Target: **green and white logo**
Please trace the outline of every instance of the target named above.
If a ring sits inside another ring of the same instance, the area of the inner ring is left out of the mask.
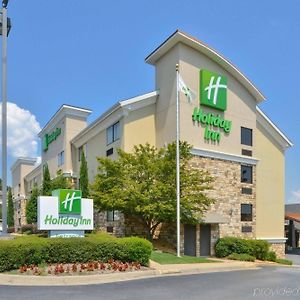
[[[45,136],[43,138],[42,147],[43,145],[43,150],[46,151],[48,150],[48,146],[55,140],[56,140],[59,135],[60,135],[62,130],[60,129],[62,128],[57,128],[50,134],[45,134]]]
[[[202,69],[200,72],[200,104],[214,108],[223,111],[225,111],[227,107],[227,78],[217,73]]]
[[[81,215],[81,204],[82,192],[79,190],[60,189],[52,192],[52,196],[54,196],[58,197],[59,205],[59,214]]]

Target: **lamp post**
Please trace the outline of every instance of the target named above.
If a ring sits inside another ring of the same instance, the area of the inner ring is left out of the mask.
[[[2,3],[1,29],[2,41],[2,85],[1,83],[2,89],[2,235],[7,235],[7,37],[11,27],[10,21],[7,17],[7,10],[8,0],[3,0]]]

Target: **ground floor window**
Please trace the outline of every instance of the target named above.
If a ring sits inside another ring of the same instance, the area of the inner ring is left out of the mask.
[[[252,204],[241,204],[241,221],[252,221]]]
[[[117,210],[110,210],[106,212],[107,216],[107,220],[108,222],[117,221],[119,220],[119,214]]]

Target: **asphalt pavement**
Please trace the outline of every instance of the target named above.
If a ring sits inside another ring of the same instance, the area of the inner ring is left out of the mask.
[[[0,299],[7,300],[11,299],[16,300],[20,299],[24,300],[40,299],[38,300],[69,299],[75,300],[114,299],[146,299],[157,300],[161,299],[166,300],[182,299],[186,300],[201,299],[205,300],[230,299],[230,300],[243,299],[300,299],[300,268],[270,266],[259,269],[225,272],[220,272],[192,275],[166,275],[158,277],[104,284],[77,286],[49,286],[45,287],[41,286],[37,287],[9,286],[0,286]]]

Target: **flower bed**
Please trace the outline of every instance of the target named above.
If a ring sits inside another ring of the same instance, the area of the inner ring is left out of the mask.
[[[54,275],[56,276],[75,275],[106,274],[118,272],[126,272],[142,270],[147,269],[139,264],[141,263],[135,262],[125,263],[118,261],[110,260],[106,263],[98,261],[84,263],[62,264],[35,265],[25,265],[20,267],[17,274],[30,275],[47,275],[49,276]]]

